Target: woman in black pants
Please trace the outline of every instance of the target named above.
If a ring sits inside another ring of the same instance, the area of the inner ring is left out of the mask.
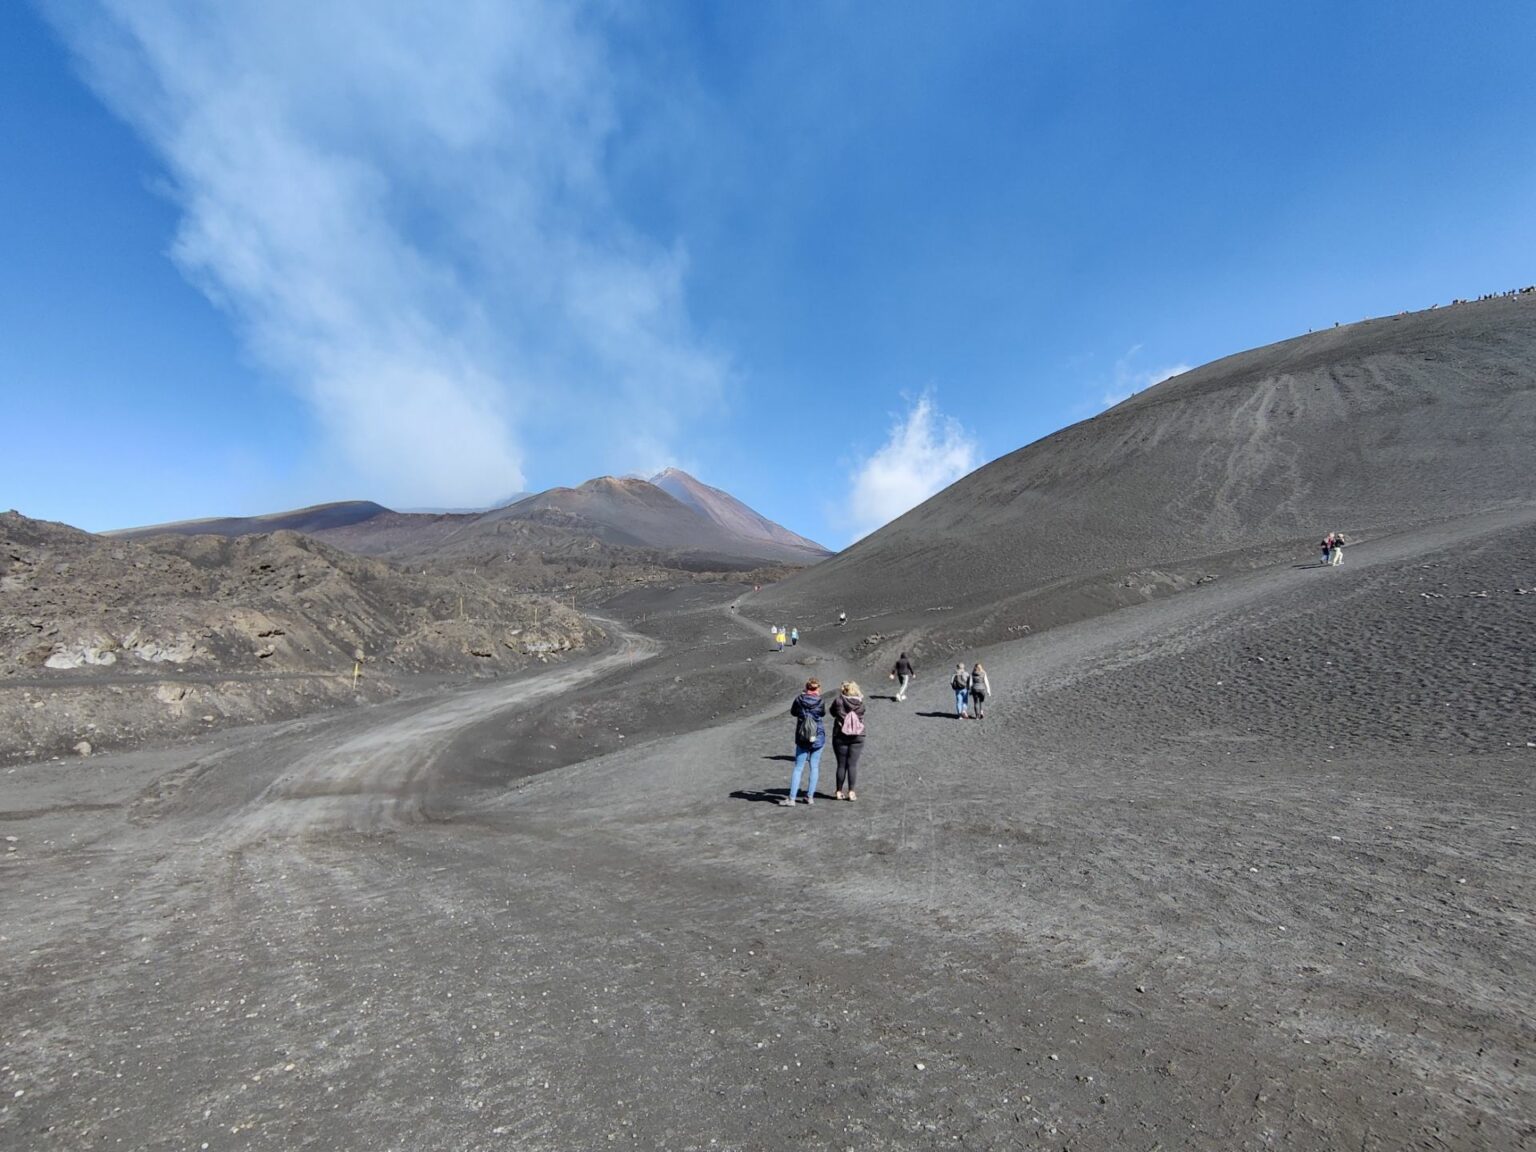
[[[855,681],[842,683],[839,695],[833,700],[828,710],[832,721],[832,743],[837,765],[836,798],[840,800],[856,801],[856,774],[865,739],[864,721],[865,703],[860,689]]]

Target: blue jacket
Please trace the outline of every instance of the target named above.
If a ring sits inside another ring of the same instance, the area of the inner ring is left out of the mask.
[[[792,704],[790,714],[798,719],[803,715],[810,715],[816,721],[816,737],[814,743],[808,746],[801,743],[797,736],[796,741],[797,747],[806,747],[813,751],[825,747],[826,735],[824,726],[825,706],[821,696],[803,692]]]

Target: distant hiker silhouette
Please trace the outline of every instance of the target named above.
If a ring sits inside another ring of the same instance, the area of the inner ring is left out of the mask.
[[[898,680],[898,688],[894,699],[903,702],[906,698],[906,691],[915,673],[914,667],[906,652],[901,652],[890,674],[890,678]]]
[[[791,647],[797,646],[799,637],[798,628],[795,627],[790,629],[789,637]]]
[[[847,620],[847,615],[846,611],[840,611],[838,615],[838,626],[842,626],[846,624]]]

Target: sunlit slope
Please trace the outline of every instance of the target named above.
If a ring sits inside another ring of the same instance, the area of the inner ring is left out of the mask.
[[[371,501],[343,501],[311,506],[283,512],[247,517],[218,517],[182,521],[111,531],[103,535],[127,538],[142,538],[160,535],[207,535],[238,537],[286,530],[314,535],[329,530],[355,527],[383,517],[399,516],[386,508]]]
[[[1357,537],[1418,523],[1536,501],[1536,293],[1369,321],[1316,333],[1222,359],[1154,387],[1105,412],[988,464],[829,561],[764,594],[764,602],[803,612],[825,612],[846,605],[877,612],[912,613],[945,606],[975,607],[1092,577],[1311,540],[1334,528]]]

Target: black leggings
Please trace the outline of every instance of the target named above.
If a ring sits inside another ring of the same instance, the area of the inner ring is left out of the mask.
[[[863,749],[863,741],[844,742],[833,738],[833,748],[837,763],[836,780],[836,791],[856,790],[856,776],[858,763]]]

